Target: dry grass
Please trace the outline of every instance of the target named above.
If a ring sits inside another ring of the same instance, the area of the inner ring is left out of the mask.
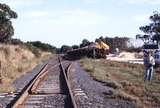
[[[49,57],[50,53],[45,53],[41,52],[42,54],[42,56],[40,57],[35,57],[33,53],[28,50],[23,48],[24,47],[9,45],[4,45],[0,44],[0,61],[1,65],[0,67],[0,71],[2,82],[0,85],[1,89],[0,88],[0,92],[14,92],[14,88],[11,85],[11,84],[14,80],[22,75],[23,75],[31,70],[39,63],[43,60],[47,59]]]
[[[132,101],[133,103],[134,101],[138,108],[139,107],[152,108],[153,106],[157,106],[160,107],[160,85],[159,87],[160,82],[157,78],[158,74],[154,72],[154,76],[152,82],[144,82],[144,69],[143,65],[133,64],[123,63],[110,61],[102,60],[97,60],[89,59],[85,58],[80,61],[83,68],[88,72],[89,72],[94,79],[101,82],[105,85],[113,88],[113,92],[111,96],[110,94],[109,97],[116,98]]]

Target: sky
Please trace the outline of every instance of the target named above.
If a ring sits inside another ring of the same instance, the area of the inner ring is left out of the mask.
[[[106,36],[113,37],[117,36],[122,37],[126,37],[135,38],[135,35],[142,33],[139,29],[139,27],[150,23],[149,16],[153,15],[153,11],[160,11],[160,0],[0,0],[0,3],[5,3],[9,5],[11,9],[17,12],[18,18],[13,20],[13,25],[15,29],[15,33],[13,37],[18,38],[24,41],[36,41],[38,40],[47,43],[49,43],[55,46],[59,47],[62,45],[72,45],[81,43],[84,38],[93,41],[97,38],[101,36],[106,37]]]

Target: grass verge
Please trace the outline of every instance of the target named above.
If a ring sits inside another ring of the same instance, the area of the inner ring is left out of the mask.
[[[112,88],[113,88],[113,93],[109,94],[109,95],[104,93],[107,97],[114,98],[116,98],[126,100],[133,102],[137,105],[137,107],[143,108],[143,107],[147,108],[151,108],[156,106],[160,107],[160,85],[159,87],[160,82],[157,77],[159,75],[158,74],[154,72],[153,78],[152,82],[144,82],[144,69],[143,65],[135,64],[124,63],[109,61],[103,59],[97,60],[90,59],[86,58],[85,58],[81,60],[80,59],[81,66],[88,72],[89,72],[92,77],[96,80],[103,83],[103,84]]]

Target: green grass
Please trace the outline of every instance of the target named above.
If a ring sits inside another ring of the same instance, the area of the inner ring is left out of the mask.
[[[92,77],[97,81],[104,83],[104,85],[108,86],[112,88],[113,88],[113,94],[111,95],[109,95],[109,97],[122,99],[131,101],[136,103],[138,107],[143,107],[150,108],[154,106],[155,105],[159,105],[160,108],[160,85],[160,82],[157,78],[158,74],[154,72],[154,76],[152,81],[150,82],[144,82],[144,66],[142,65],[136,64],[132,64],[116,62],[104,60],[103,59],[97,60],[89,59],[85,58],[81,60],[80,59],[81,66],[88,72],[89,72]]]

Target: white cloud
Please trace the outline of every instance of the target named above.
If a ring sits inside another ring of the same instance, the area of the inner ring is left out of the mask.
[[[45,11],[27,11],[29,12],[25,11],[27,12],[21,13],[24,19],[25,18],[31,18],[36,17],[34,18],[43,17],[49,17],[49,12]]]
[[[160,4],[160,0],[128,0],[129,3],[134,4],[143,4],[141,3],[150,4]]]
[[[98,31],[103,31],[102,28],[106,29],[106,28],[101,26],[106,26],[110,20],[111,19],[107,16],[103,16],[102,14],[97,13],[93,11],[89,11],[80,9],[76,9],[72,10],[51,10],[47,11],[43,10],[44,11],[35,10],[31,11],[29,10],[22,13],[20,13],[19,18],[14,22],[15,28],[15,36],[26,41],[27,40],[39,40],[44,42],[48,42],[54,45],[60,46],[66,43],[70,45],[72,45],[76,43],[78,44],[84,37],[84,36],[88,36],[86,38],[90,40],[96,38]]]
[[[14,8],[24,7],[28,6],[39,5],[44,3],[46,1],[44,0],[0,0],[1,3],[5,3],[9,5]]]
[[[133,20],[137,22],[148,22],[149,18],[149,17],[150,16],[146,15],[140,14],[142,15],[137,15],[133,16]]]
[[[45,20],[43,21],[47,20],[53,23],[60,24],[77,24],[82,25],[95,24],[99,24],[104,23],[109,21],[111,19],[107,16],[104,16],[100,14],[93,12],[84,10],[76,9],[74,10],[65,10],[49,11],[30,11],[22,13],[21,14],[23,21],[25,18],[29,19],[34,20],[32,19],[41,20]]]
[[[102,0],[83,0],[83,2],[90,4],[94,4],[100,2]]]
[[[66,20],[67,18],[69,22],[79,24],[97,24],[108,21],[109,19],[110,21],[110,18],[106,16],[104,16],[100,14],[94,12],[88,11],[77,9],[78,10],[73,10],[65,11],[65,15],[64,16]]]

